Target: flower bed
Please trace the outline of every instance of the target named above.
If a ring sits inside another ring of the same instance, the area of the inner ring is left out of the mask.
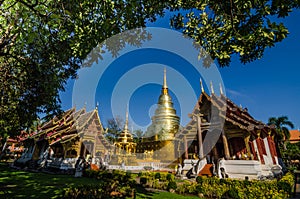
[[[137,175],[142,186],[159,190],[164,190],[184,195],[193,195],[205,198],[228,198],[233,199],[246,198],[250,199],[265,198],[288,198],[291,194],[294,182],[294,176],[290,173],[287,174],[279,180],[263,180],[265,181],[253,180],[250,181],[246,180],[222,179],[214,177],[197,177],[196,181],[184,180],[177,180],[173,174],[162,172],[142,172]],[[97,185],[83,186],[72,187],[67,189],[65,193],[65,197],[70,198],[90,198],[100,196],[105,196],[110,198],[119,197],[133,197],[136,184],[131,174],[119,171],[108,172],[106,171],[88,171],[86,175],[92,178],[101,179]]]

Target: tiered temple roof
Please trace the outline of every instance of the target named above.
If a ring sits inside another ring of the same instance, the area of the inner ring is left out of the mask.
[[[235,129],[239,131],[244,130],[252,133],[256,135],[256,130],[259,130],[267,136],[271,130],[272,135],[275,131],[275,130],[262,122],[255,119],[250,115],[247,108],[243,108],[237,105],[224,95],[222,91],[219,97],[214,92],[209,95],[202,88],[202,92],[192,112],[191,116],[196,115],[201,115],[202,121],[201,123],[204,129],[206,128],[209,129],[211,125],[218,125],[218,123],[227,123],[224,126],[225,130],[229,128],[232,136],[235,134]],[[187,134],[192,131],[195,133],[197,128],[195,120],[191,120],[186,126],[180,134]]]
[[[99,117],[97,108],[89,112],[86,112],[85,108],[79,109],[81,110],[76,111],[75,108],[71,108],[63,113],[61,116],[57,116],[43,125],[38,133],[30,137],[38,141],[47,140],[50,146],[59,143],[65,143],[70,141],[76,138],[82,137],[85,132],[84,129],[90,124],[93,119],[96,124],[96,129],[98,133],[98,137],[101,141],[106,147],[110,148],[109,142],[105,139],[103,134],[104,130]]]

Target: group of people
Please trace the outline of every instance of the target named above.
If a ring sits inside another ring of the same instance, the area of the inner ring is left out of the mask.
[[[91,168],[91,160],[93,159],[89,158],[87,162],[86,159],[82,157],[79,157],[75,165],[75,177],[81,177],[84,173],[86,170]]]

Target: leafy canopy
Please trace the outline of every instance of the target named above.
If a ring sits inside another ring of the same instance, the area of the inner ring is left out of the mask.
[[[281,23],[277,22],[276,18],[286,17],[295,8],[299,8],[300,0],[230,0],[226,1],[216,0],[141,0],[137,1],[133,0],[73,0],[0,0],[0,110],[0,136],[12,135],[29,126],[37,118],[39,113],[45,113],[49,115],[56,114],[60,108],[59,92],[63,91],[68,79],[76,77],[76,73],[91,50],[108,38],[123,31],[145,26],[148,21],[153,22],[158,17],[163,17],[166,12],[175,13],[170,22],[171,26],[194,39],[195,44],[201,45],[212,58],[217,60],[220,66],[229,66],[232,55],[237,54],[243,64],[261,58],[265,49],[284,39],[288,33],[287,28]],[[126,42],[138,46],[143,40],[151,38],[141,30],[141,35],[134,40],[121,41],[106,48],[116,55]],[[102,48],[89,55],[91,62],[96,61],[101,58]],[[199,48],[200,58],[207,55]],[[205,58],[207,67],[212,60]]]

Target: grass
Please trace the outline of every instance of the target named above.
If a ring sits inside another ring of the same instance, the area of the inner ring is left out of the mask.
[[[41,173],[28,172],[24,171],[16,170],[9,168],[7,164],[0,163],[0,198],[57,198],[61,197],[63,189],[69,186],[80,184],[88,184],[97,183],[97,180],[88,178],[76,178],[72,176],[64,175],[51,174]]]
[[[161,198],[166,199],[187,199],[185,198],[192,199],[199,199],[199,197],[193,196],[187,196],[179,195],[174,193],[166,192],[150,192],[141,187],[138,187],[136,188],[137,192],[136,197],[138,199],[163,199]]]
[[[0,198],[42,198],[62,198],[63,189],[70,186],[79,185],[94,184],[99,182],[99,180],[84,177],[80,178],[76,178],[72,176],[68,175],[49,174],[38,172],[40,173],[17,170],[8,167],[7,163],[0,163]],[[199,197],[180,196],[180,195],[167,192],[152,192],[148,191],[141,187],[137,187],[136,190],[137,192],[136,197],[137,199],[142,198],[163,198],[182,199],[187,198],[191,199]]]

